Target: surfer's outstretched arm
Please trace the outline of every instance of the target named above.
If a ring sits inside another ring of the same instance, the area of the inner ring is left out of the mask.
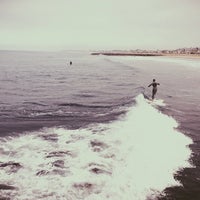
[[[153,84],[151,82],[151,84],[147,87],[149,87]]]

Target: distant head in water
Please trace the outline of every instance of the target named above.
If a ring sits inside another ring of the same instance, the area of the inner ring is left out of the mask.
[[[153,83],[154,82],[157,80],[153,79]]]

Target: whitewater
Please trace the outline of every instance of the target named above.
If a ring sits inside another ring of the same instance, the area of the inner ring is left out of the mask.
[[[72,200],[76,199],[95,200],[109,199],[116,200],[135,200],[156,199],[157,196],[162,194],[164,189],[169,186],[182,185],[178,181],[174,179],[174,174],[179,170],[186,167],[192,167],[188,160],[191,155],[191,151],[188,146],[193,141],[177,129],[179,125],[175,119],[161,112],[160,108],[165,106],[162,99],[157,100],[153,103],[144,98],[143,94],[140,94],[132,100],[136,102],[127,108],[126,113],[118,117],[118,119],[108,123],[91,124],[86,127],[73,130],[61,127],[45,128],[36,131],[26,132],[18,136],[9,136],[0,138],[0,152],[1,156],[0,163],[0,169],[1,183],[14,188],[13,190],[0,190],[0,196],[17,200],[54,199],[62,200],[63,199]]]

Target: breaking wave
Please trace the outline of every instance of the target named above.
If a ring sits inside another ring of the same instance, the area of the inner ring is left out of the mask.
[[[130,108],[126,115],[109,124],[90,125],[87,129],[68,130],[63,128],[50,128],[14,137],[1,138],[0,145],[0,172],[1,176],[0,187],[0,197],[23,200],[28,199],[64,199],[71,200],[78,199],[95,200],[99,199],[126,200],[143,200],[159,194],[168,186],[176,185],[180,184],[174,178],[173,174],[181,168],[190,166],[188,160],[190,156],[191,152],[188,146],[193,141],[176,130],[178,124],[173,118],[163,114],[156,107],[156,101],[153,105],[145,99],[143,95],[136,96],[136,104]],[[159,104],[159,106],[164,106],[164,104]]]

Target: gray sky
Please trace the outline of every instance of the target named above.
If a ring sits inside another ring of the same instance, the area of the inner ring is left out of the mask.
[[[182,47],[193,47],[200,46],[200,0],[0,0],[0,49],[49,49],[47,50],[77,49],[172,49]]]

